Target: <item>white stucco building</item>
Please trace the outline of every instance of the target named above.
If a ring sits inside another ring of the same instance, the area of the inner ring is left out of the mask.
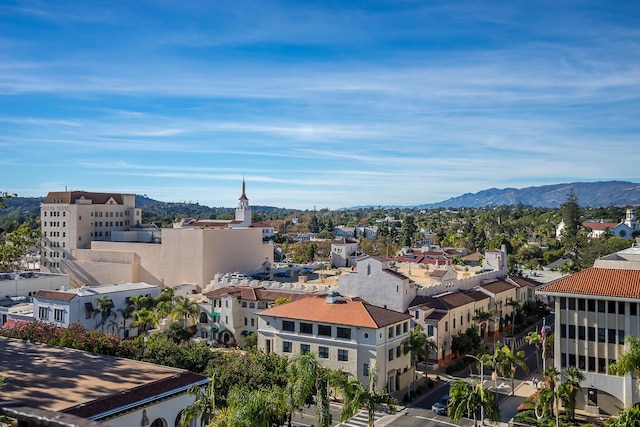
[[[331,267],[348,267],[354,265],[358,250],[358,241],[354,239],[349,239],[346,238],[342,239],[336,239],[331,242]]]
[[[414,374],[409,354],[402,354],[402,343],[410,334],[410,315],[374,306],[361,301],[341,297],[333,291],[325,296],[305,298],[258,312],[258,347],[265,351],[290,356],[297,353],[311,352],[317,355],[320,362],[328,368],[341,370],[352,375],[364,384],[368,384],[370,370],[375,366],[380,379],[377,385],[379,389],[386,388],[391,392],[402,389],[411,383]]]
[[[577,408],[594,413],[616,414],[620,408],[628,408],[640,401],[636,387],[636,379],[630,375],[618,376],[608,374],[608,367],[625,351],[624,340],[626,336],[640,336],[640,248],[635,247],[597,259],[593,267],[555,281],[537,290],[537,294],[551,299],[555,304],[555,335],[554,366],[560,371],[572,365],[583,371],[586,377],[582,384],[583,393],[578,396]]]
[[[155,298],[159,296],[161,292],[160,287],[143,283],[122,283],[111,285],[63,289],[58,291],[40,290],[33,295],[33,319],[63,327],[67,327],[72,324],[79,324],[88,329],[99,329],[118,334],[124,337],[132,337],[138,334],[137,328],[130,326],[134,319],[125,319],[121,311],[130,304],[129,298],[139,295],[149,295]],[[98,305],[98,300],[105,297],[110,302],[110,306],[106,311],[107,315],[103,322],[102,311]]]

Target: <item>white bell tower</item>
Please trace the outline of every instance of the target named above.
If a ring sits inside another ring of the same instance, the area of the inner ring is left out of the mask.
[[[251,227],[251,209],[249,204],[249,200],[246,195],[245,188],[245,181],[243,176],[242,187],[242,193],[239,199],[237,207],[235,213],[235,221],[233,225],[235,227]]]

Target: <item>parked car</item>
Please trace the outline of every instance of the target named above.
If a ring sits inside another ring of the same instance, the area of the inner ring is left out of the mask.
[[[279,272],[275,272],[274,275],[276,277],[290,277],[290,275],[288,271],[277,271]]]
[[[446,396],[443,396],[436,402],[432,405],[432,410],[438,414],[441,415],[445,415],[447,414],[447,410],[450,402],[450,396],[448,395],[444,395]]]
[[[301,272],[303,272],[307,274],[313,273],[314,271],[314,269],[313,268],[309,266],[306,266],[301,269]]]
[[[268,273],[264,272],[259,272],[252,275],[252,278],[258,280],[268,280],[270,277]]]

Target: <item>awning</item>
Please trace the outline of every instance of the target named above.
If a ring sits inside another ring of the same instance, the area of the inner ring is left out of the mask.
[[[215,312],[211,312],[210,315],[213,318],[220,318],[220,313]]]
[[[211,327],[210,330],[211,333],[218,332],[218,328],[214,327]]]

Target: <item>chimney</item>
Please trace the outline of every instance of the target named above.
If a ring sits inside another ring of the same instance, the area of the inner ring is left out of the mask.
[[[326,303],[329,304],[333,304],[339,300],[340,298],[340,296],[338,292],[337,291],[333,291],[326,294]]]

